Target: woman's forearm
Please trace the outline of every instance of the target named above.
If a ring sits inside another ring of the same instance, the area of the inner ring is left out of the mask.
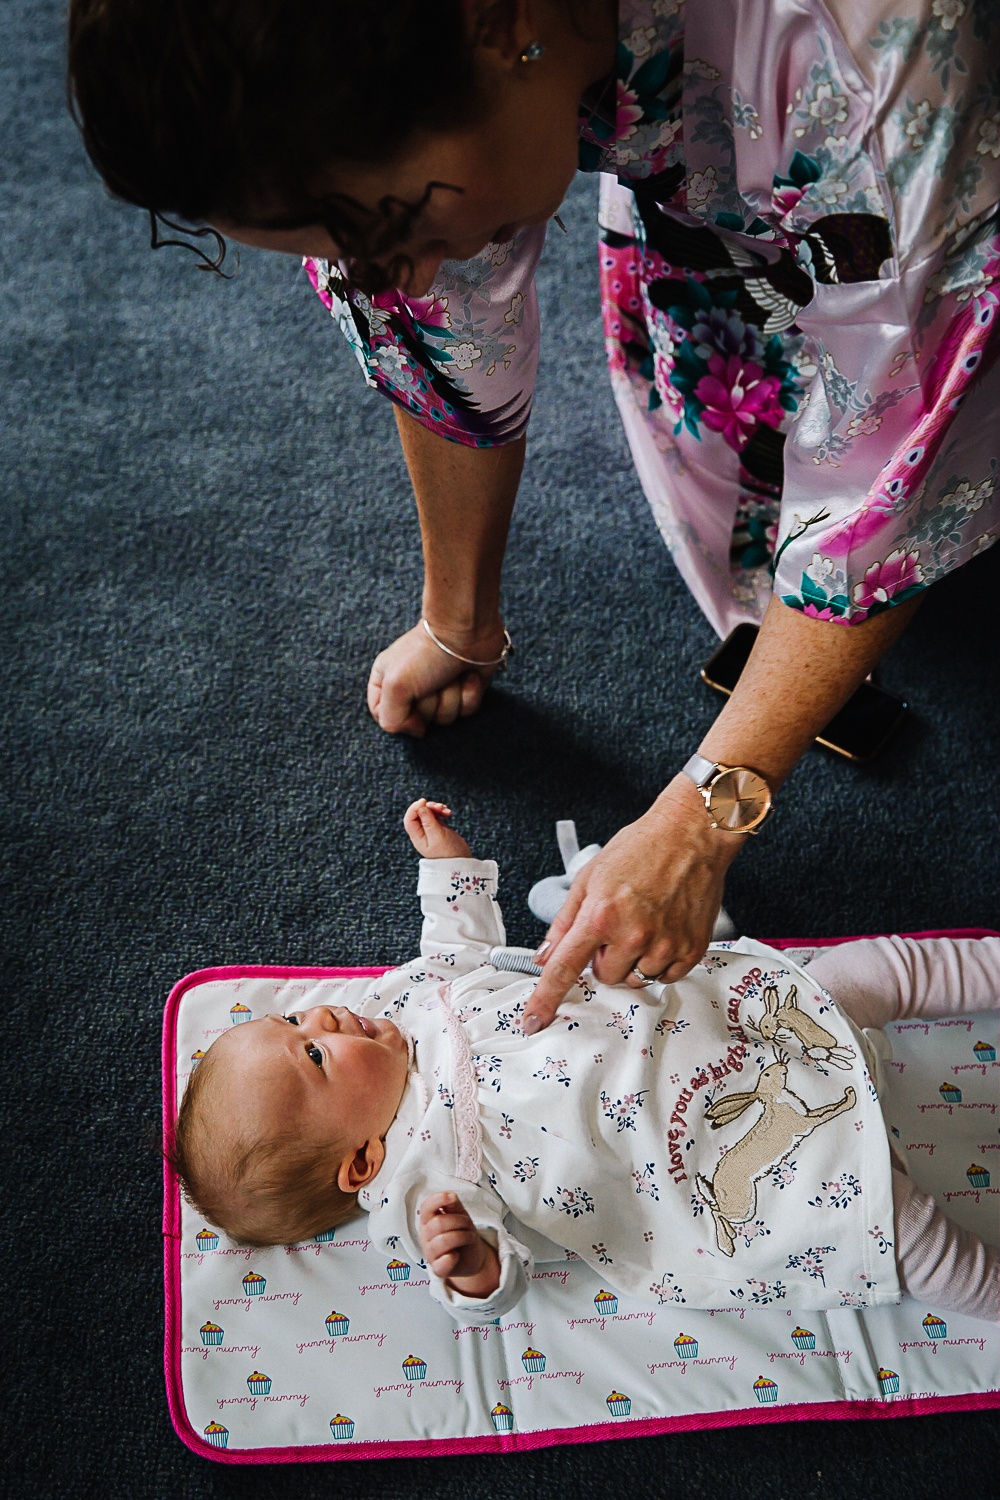
[[[448,724],[477,710],[504,646],[504,628],[499,609],[501,577],[510,519],[524,462],[525,439],[498,448],[478,448],[452,443],[416,421],[400,408],[394,408],[399,435],[417,501],[425,566],[422,613],[433,634],[417,624],[380,652],[373,663],[367,694],[370,713],[386,732],[422,736],[428,723]]]
[[[773,790],[781,784],[815,738],[849,698],[909,622],[919,602],[918,597],[851,628],[813,619],[775,599],[771,600],[754,649],[734,691],[702,742],[700,753],[718,763],[748,765],[765,776]]]
[[[395,407],[398,430],[416,498],[421,530],[425,568],[423,611],[437,633],[450,645],[467,647],[479,637],[491,648],[498,633],[500,582],[510,520],[524,462],[525,438],[500,447],[481,449],[449,442]]]

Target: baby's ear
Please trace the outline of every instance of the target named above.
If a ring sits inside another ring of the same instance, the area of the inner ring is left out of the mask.
[[[381,1140],[375,1139],[367,1142],[351,1155],[345,1156],[338,1171],[337,1178],[338,1187],[346,1194],[353,1194],[373,1179],[380,1169],[385,1157],[385,1147]]]

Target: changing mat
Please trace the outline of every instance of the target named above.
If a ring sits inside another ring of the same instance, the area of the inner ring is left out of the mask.
[[[166,1384],[177,1434],[194,1452],[226,1463],[263,1463],[513,1450],[748,1422],[890,1416],[1000,1405],[1000,1339],[994,1327],[904,1299],[899,1306],[858,1312],[849,1305],[798,1320],[782,1307],[780,1283],[714,1312],[688,1309],[681,1298],[651,1307],[614,1294],[586,1264],[572,1257],[536,1265],[527,1296],[496,1327],[462,1327],[427,1294],[427,1271],[398,1259],[387,1261],[367,1238],[365,1214],[312,1241],[263,1251],[234,1247],[183,1202],[170,1169],[165,1171]],[[888,1114],[896,1144],[920,1186],[933,1193],[957,1221],[994,1241],[997,1233],[997,1080],[998,1016],[992,1015],[891,1026]],[[343,978],[384,973],[384,968],[227,967],[192,973],[176,985],[166,1007],[163,1041],[164,1117],[169,1131],[186,1078],[216,1034],[255,1016],[296,1007],[307,987],[314,1005]],[[856,1187],[850,1177],[821,1184],[830,1204],[847,1205]],[[806,963],[825,942],[773,941]],[[815,1246],[815,1275],[823,1275],[823,1246]],[[978,931],[916,936],[985,936]]]

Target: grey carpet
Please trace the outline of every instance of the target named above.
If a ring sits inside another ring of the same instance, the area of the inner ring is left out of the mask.
[[[388,408],[361,385],[355,365],[294,262],[247,253],[235,283],[202,276],[179,251],[148,252],[141,215],[108,201],[85,163],[61,100],[61,7],[48,0],[5,0],[0,64],[2,432],[3,809],[4,1077],[5,1458],[16,1496],[510,1497],[528,1494],[775,1497],[921,1496],[949,1489],[984,1494],[983,1456],[998,1428],[994,1414],[740,1429],[495,1457],[235,1470],[194,1458],[172,1434],[163,1393],[157,1123],[159,1018],[171,983],[190,969],[224,962],[392,962],[412,953],[418,932],[411,852],[398,820],[414,794],[446,795],[476,851],[499,858],[512,940],[540,934],[523,900],[531,882],[555,868],[554,819],[573,815],[585,840],[602,840],[641,810],[697,742],[718,705],[696,676],[713,640],[661,546],[631,469],[603,368],[594,253],[595,181],[580,181],[565,211],[570,237],[553,234],[540,277],[547,334],[527,470],[513,531],[505,595],[517,664],[478,718],[417,743],[387,739],[367,719],[362,692],[371,655],[414,619],[419,577],[416,524]],[[915,705],[916,721],[879,766],[861,771],[813,751],[782,793],[780,815],[732,871],[728,904],[744,930],[766,937],[995,924],[995,601],[1000,555],[988,554],[936,588],[880,675]]]

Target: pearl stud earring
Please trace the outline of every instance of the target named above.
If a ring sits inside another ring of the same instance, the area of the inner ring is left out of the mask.
[[[545,54],[545,45],[537,41],[533,41],[527,45],[520,57],[520,61],[524,63],[538,60]]]

